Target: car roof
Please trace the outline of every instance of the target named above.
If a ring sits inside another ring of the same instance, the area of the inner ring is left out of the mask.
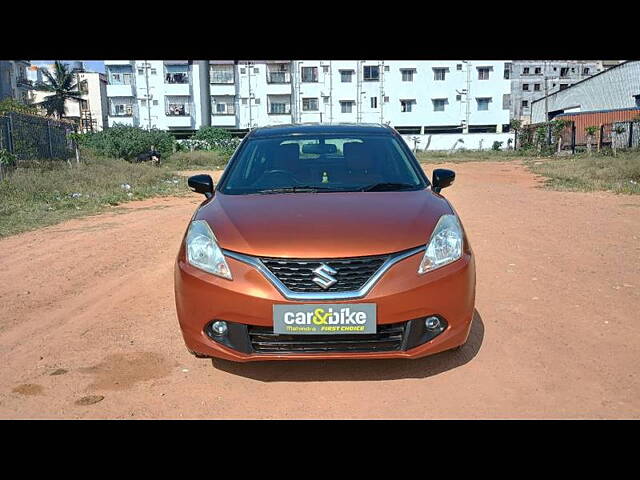
[[[290,135],[319,134],[347,134],[351,133],[364,134],[390,134],[394,131],[386,125],[382,124],[369,123],[365,124],[343,123],[328,124],[310,123],[304,123],[302,124],[285,124],[255,128],[250,132],[250,136],[255,137],[264,137]]]

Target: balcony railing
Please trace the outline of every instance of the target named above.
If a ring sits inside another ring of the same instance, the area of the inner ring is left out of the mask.
[[[189,72],[175,72],[173,73],[165,73],[165,84],[189,84]]]
[[[31,87],[33,87],[33,82],[25,77],[20,77],[22,78],[17,78],[16,82],[18,86]]]
[[[268,113],[270,115],[286,115],[291,113],[291,106],[290,104],[278,103],[272,103],[270,106]]]
[[[190,116],[190,109],[188,104],[169,104],[167,107],[165,112],[166,116]]]
[[[287,84],[291,82],[291,77],[289,72],[276,71],[272,72],[268,72],[267,82],[271,84]]]

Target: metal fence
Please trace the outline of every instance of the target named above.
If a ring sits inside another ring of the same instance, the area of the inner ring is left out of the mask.
[[[51,159],[66,160],[74,155],[73,142],[69,135],[75,131],[75,124],[71,122],[59,121],[37,116],[12,112],[0,116],[0,147],[14,154],[18,160],[43,159]]]
[[[561,150],[575,152],[577,147],[581,148],[585,147],[590,143],[593,149],[607,148],[628,149],[640,148],[640,121],[624,121],[597,125],[597,129],[591,137],[584,131],[579,130],[574,122],[570,121],[559,133],[554,133],[552,125],[543,123],[526,125],[519,133],[517,143],[519,148],[527,146],[537,146],[539,138],[538,129],[544,129],[544,139],[541,144],[558,146],[558,139],[561,138]]]

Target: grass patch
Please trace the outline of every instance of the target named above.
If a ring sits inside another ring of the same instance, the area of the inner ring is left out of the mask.
[[[573,156],[550,158],[528,159],[524,162],[530,170],[547,178],[546,185],[551,188],[558,190],[573,191],[609,191],[625,194],[640,194],[640,151],[628,151],[619,153],[615,158],[609,154],[581,154]]]
[[[158,196],[187,193],[186,179],[173,174],[168,167],[155,167],[148,164],[131,164],[123,160],[89,157],[80,164],[70,166],[63,162],[34,162],[18,168],[7,178],[0,182],[0,237],[18,233],[53,224],[72,218],[97,213],[124,202]]]
[[[165,162],[163,159],[163,165],[174,170],[191,170],[201,168],[212,169],[224,169],[227,164],[229,159],[229,155],[213,151],[194,151],[192,152],[179,152],[173,153]]]
[[[449,163],[486,162],[497,162],[510,161],[532,156],[531,152],[516,151],[510,150],[501,150],[497,151],[491,150],[474,151],[470,150],[459,150],[451,153],[447,151],[417,151],[416,156],[420,163],[434,164]]]

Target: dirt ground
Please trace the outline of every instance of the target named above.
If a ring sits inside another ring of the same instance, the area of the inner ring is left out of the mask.
[[[469,163],[450,166],[459,174],[454,186],[444,191],[462,217],[477,257],[477,313],[470,338],[462,351],[444,353],[414,361],[331,361],[242,364],[196,359],[185,350],[175,313],[172,270],[180,239],[201,196],[156,199],[131,203],[104,214],[68,222],[0,240],[0,418],[551,418],[640,418],[640,198],[602,193],[572,193],[541,190],[541,181],[517,163]]]

